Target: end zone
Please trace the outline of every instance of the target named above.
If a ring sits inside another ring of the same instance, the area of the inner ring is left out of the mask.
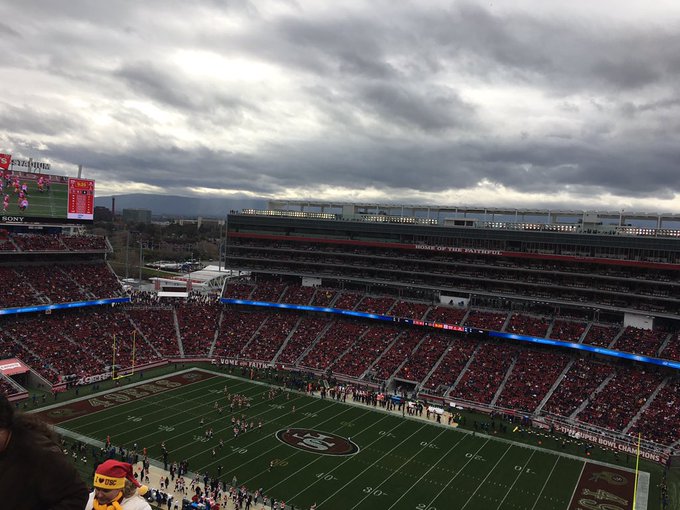
[[[635,485],[635,473],[610,466],[603,466],[586,462],[582,471],[568,508],[568,510],[596,509],[603,508],[610,510],[633,510],[633,500]],[[635,510],[647,510],[649,479],[649,473],[639,472],[638,493]]]
[[[179,388],[184,386],[214,378],[214,374],[200,370],[192,369],[183,373],[162,377],[149,381],[141,381],[136,384],[132,384],[120,389],[115,389],[89,397],[85,397],[41,410],[35,413],[48,422],[54,424],[60,424],[84,415],[89,415],[107,409]]]

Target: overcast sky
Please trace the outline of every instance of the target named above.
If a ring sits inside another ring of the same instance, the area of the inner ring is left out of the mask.
[[[52,173],[75,175],[78,163],[84,165],[86,177],[97,179],[97,195],[143,192],[187,195],[240,196],[442,204],[680,212],[680,0],[576,0],[568,3],[539,0],[494,0],[482,2],[381,0],[359,1],[289,0],[260,1],[234,0],[152,1],[24,0],[0,2],[0,152],[52,163]]]

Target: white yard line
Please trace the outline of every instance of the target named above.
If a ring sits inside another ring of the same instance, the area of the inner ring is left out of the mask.
[[[583,472],[585,468],[586,463],[584,460],[583,463],[579,476],[576,481],[573,493],[568,505],[567,504],[567,508],[570,508],[573,500],[576,495],[580,480],[583,474]]]
[[[165,411],[165,415],[158,419],[151,420],[142,425],[127,428],[124,433],[134,432],[135,430],[148,428],[149,425],[166,422],[167,424],[167,411],[176,410],[182,413],[192,412],[198,409],[205,408],[212,412],[211,405],[220,400],[224,396],[220,391],[220,395],[216,398],[192,407],[184,405],[163,405],[162,403],[150,402],[146,402],[147,405],[160,406],[160,410],[149,413],[148,416],[152,416],[158,412]],[[110,423],[112,418],[127,415],[135,411],[128,409],[121,409],[120,412],[115,412],[100,420],[88,422],[81,426],[88,428],[101,422]],[[181,398],[183,403],[187,401],[187,396],[195,392],[205,393],[210,388],[199,388],[179,396],[163,393],[167,398],[172,399]],[[176,425],[181,425],[197,418],[197,416],[176,423]],[[144,400],[155,395],[150,395],[141,399],[123,404],[123,405],[135,402],[144,402]],[[140,440],[158,433],[156,432],[139,437]],[[208,421],[205,425],[209,425],[218,421],[220,419]],[[229,412],[223,416],[228,417],[236,412],[233,413]],[[77,432],[80,427],[75,427],[72,430]],[[170,437],[171,440],[181,435]],[[173,389],[180,390],[181,386]],[[255,396],[261,395],[261,393],[257,393]],[[114,407],[108,410],[113,411]]]
[[[215,372],[193,367],[180,370],[167,374],[157,376],[150,379],[141,379],[137,382],[121,387],[113,388],[92,394],[74,398],[63,402],[59,402],[40,408],[28,411],[28,413],[35,413],[60,407],[66,404],[91,399],[118,391],[122,389],[133,388],[140,385],[149,383],[197,370],[215,375],[217,373]],[[196,383],[191,383],[184,386],[188,386]]]
[[[427,449],[422,449],[417,451],[409,458],[400,465],[397,469],[393,470],[391,474],[373,489],[380,489],[384,484],[409,463],[418,455],[422,453]],[[369,497],[371,493],[369,493],[356,503],[350,510],[354,510],[364,501]],[[443,430],[433,439],[427,441],[430,443],[437,440],[445,431]]]
[[[126,409],[122,409],[123,406],[137,402],[141,403],[146,399],[150,397],[162,395],[169,399],[184,398],[169,394],[173,391],[182,388],[190,388],[191,384],[174,388],[170,388],[162,393],[150,394],[149,395],[138,399],[125,402],[114,408],[106,408],[91,412],[86,415],[77,416],[68,420],[61,422],[60,425],[86,416],[88,417],[103,411],[112,411],[117,408],[121,411],[110,414],[100,420],[91,421],[87,423],[87,427],[102,422],[107,423],[111,423],[111,419],[129,414],[130,410]],[[60,426],[59,429],[64,431],[63,435],[71,437],[82,436],[78,431],[78,428],[65,429]],[[201,404],[194,407],[181,406],[181,411],[190,411],[209,404]],[[195,392],[205,392],[206,388],[195,388],[183,395],[189,395]],[[125,430],[127,432],[131,432],[141,428],[146,428],[148,425],[141,425],[138,427],[132,427]],[[163,406],[163,410],[170,410],[175,409],[175,406]],[[77,400],[85,400],[97,397],[86,397]],[[161,405],[151,401],[150,405]],[[152,424],[163,420],[152,420]],[[113,392],[110,390],[106,390],[106,395]],[[118,388],[112,391],[119,391],[125,388]],[[61,403],[58,407],[67,404]],[[205,379],[206,382],[211,379]]]
[[[519,479],[536,452],[534,451],[533,450],[529,458],[522,468],[506,493],[506,494],[501,501],[498,507],[498,509],[500,509],[515,485],[516,483]]]
[[[432,505],[457,477],[463,472],[465,468],[486,445],[491,439],[487,439],[482,445],[475,453],[471,455],[469,459],[458,471],[455,476],[450,479],[449,481],[425,507],[426,508],[430,508]]]
[[[129,385],[118,388],[113,388],[94,394],[86,395],[64,402],[60,402],[56,403],[30,411],[32,413],[45,411],[60,407],[72,402],[77,402],[96,398],[125,389],[132,388],[151,383],[174,376],[195,371],[202,372],[217,376],[217,385],[220,385],[224,383],[224,379],[229,379],[237,383],[236,384],[235,388],[239,388],[244,385],[249,385],[249,384],[261,386],[268,388],[279,387],[269,383],[258,381],[253,381],[245,380],[238,376],[217,371],[194,367],[190,367],[171,373],[158,376],[148,379],[143,379]],[[538,503],[555,469],[560,457],[575,460],[582,463],[581,476],[585,467],[585,463],[589,462],[596,465],[604,466],[630,472],[634,472],[632,469],[600,461],[586,460],[578,456],[564,453],[540,447],[515,442],[509,439],[494,437],[493,438],[489,437],[482,447],[478,451],[490,440],[501,442],[508,444],[511,446],[520,446],[522,447],[556,456],[557,458],[537,498],[531,510],[535,510]],[[456,429],[438,423],[425,420],[417,417],[401,416],[396,413],[357,402],[343,402],[331,399],[328,399],[329,402],[338,403],[342,403],[348,406],[369,409],[373,411],[401,418],[410,421],[415,421],[435,426],[444,427],[447,429],[454,430],[459,433],[471,435],[471,431]],[[129,403],[142,402],[150,397],[163,395],[171,399],[182,398],[186,401],[186,397],[182,397],[174,396],[170,394],[175,389],[179,390],[183,388],[190,388],[192,385],[211,380],[209,379],[205,379],[207,380],[194,382],[187,384],[177,388],[168,388],[168,390],[161,393],[152,394],[147,397],[142,398],[128,402],[122,403],[121,407]],[[638,502],[641,510],[646,508],[649,496],[649,483],[650,475],[646,472],[640,472],[641,481],[646,482],[646,483],[639,492],[639,500]],[[65,429],[61,427],[57,427],[57,429],[61,435],[77,439],[88,444],[99,445],[100,441],[94,440],[86,437],[76,431]],[[295,396],[296,401],[300,396],[305,395],[313,399],[325,401],[316,395],[310,395],[296,391],[291,391]],[[190,389],[185,395],[189,395],[195,392],[201,391],[204,392],[213,386],[212,381],[211,381],[208,387],[197,388],[194,390]],[[430,503],[431,504],[435,501],[458,475],[456,475],[447,484]],[[219,400],[220,399],[212,400],[207,404],[203,404],[192,408],[182,407],[181,409],[185,411],[199,408]],[[114,417],[129,414],[129,410],[120,409],[120,412],[112,414]],[[88,426],[95,424],[99,421],[110,421],[110,414],[108,418],[89,423]],[[172,437],[166,440],[173,440],[188,433],[184,433]],[[177,406],[164,406],[163,410],[173,409]],[[107,408],[95,411],[89,415],[107,410]],[[142,439],[153,436],[156,432],[153,433],[138,439]],[[570,500],[573,500],[578,484],[577,484]],[[159,420],[155,420],[151,423],[162,423],[163,419]],[[136,428],[130,428],[125,431],[128,432],[136,430]],[[300,408],[301,409],[313,403],[313,401]],[[180,425],[191,420],[186,420],[179,423]],[[145,428],[149,425],[147,423],[144,427],[141,426],[137,428]],[[207,426],[217,421],[216,420],[208,423]],[[232,413],[228,413],[224,416],[229,417]],[[394,430],[400,425],[398,424],[391,430]],[[212,448],[207,448],[203,453],[210,450]],[[299,496],[303,491],[293,497],[293,498]],[[406,493],[400,497],[398,501],[406,495]],[[466,502],[465,507],[468,504],[471,499]],[[72,420],[68,420],[62,423],[67,423]],[[507,495],[506,495],[501,503],[501,506]],[[259,402],[252,407],[254,407],[260,404]],[[82,416],[72,418],[75,419],[82,417]],[[256,396],[261,395],[261,393],[257,393]],[[269,410],[262,412],[262,414],[269,411]],[[271,401],[266,401],[263,403],[268,403]],[[394,503],[390,508],[390,509],[394,507]],[[110,408],[108,410],[110,411],[114,408]],[[479,490],[480,486],[475,492],[475,493]],[[158,405],[160,404],[155,404],[152,402],[153,405]],[[504,457],[508,450],[503,455]],[[427,473],[429,473],[433,466]],[[519,477],[514,481],[516,482]],[[261,415],[259,414],[254,417]],[[340,465],[344,464],[345,461]],[[379,437],[376,441],[380,439]],[[472,497],[474,497],[474,492]]]
[[[78,432],[77,429],[65,429],[61,427],[57,427],[61,434],[76,439],[86,437]],[[162,420],[154,420],[147,424],[125,430],[126,433],[139,429],[147,428],[149,424],[160,423],[163,421],[167,421],[167,416]],[[201,405],[189,408],[185,407],[181,408],[183,412],[195,410],[208,404],[201,404]],[[156,434],[159,431],[155,431],[154,433],[136,438],[136,442]],[[106,419],[88,423],[88,425],[97,423],[100,421],[110,422],[110,416]],[[190,419],[177,423],[177,426],[196,419],[197,418],[193,417]],[[166,440],[172,440],[182,436],[184,433],[167,438]],[[100,443],[100,441],[90,439],[87,443],[92,444]],[[112,415],[113,417],[126,414],[130,411],[125,411],[125,412]],[[167,410],[173,408],[166,405],[163,409]],[[166,395],[166,397],[181,398],[176,396]],[[203,388],[195,391],[202,391],[205,389]],[[144,399],[140,399],[135,402],[140,402]],[[229,417],[229,413],[224,416]],[[207,425],[208,425],[213,422],[208,422]],[[173,388],[177,390],[181,388]]]
[[[462,441],[466,437],[463,436],[443,455],[413,484],[409,487],[407,491],[402,494],[387,510],[390,510],[407,494],[423,480],[434,468],[456,448]]]
[[[329,471],[325,474],[332,474],[337,469],[341,467],[351,460],[354,457],[349,457]],[[320,481],[318,480],[310,484],[301,491],[296,494],[289,499],[293,500],[306,491],[306,490],[315,485]],[[373,441],[372,441],[365,446],[364,449],[365,450],[379,441],[385,437],[380,435]],[[386,432],[390,433],[405,422],[398,421],[396,425]],[[274,488],[282,482],[280,482],[275,485],[271,487]],[[371,427],[368,427],[366,430]]]
[[[415,416],[403,415],[400,413],[358,402],[350,401],[345,402],[339,401],[335,401],[343,404],[361,408],[370,408],[375,412],[382,413],[401,418],[407,420],[422,423],[424,422],[436,427],[442,427],[463,434],[480,437],[487,437],[493,441],[499,442],[533,450],[556,456],[581,462],[588,462],[593,464],[629,472],[634,473],[634,469],[594,459],[585,459],[576,455],[566,453],[538,446],[514,441],[510,439],[487,435],[467,430],[428,420]],[[212,374],[230,378],[239,381],[243,381],[243,379],[237,376],[203,368],[192,368],[187,370],[198,370]],[[271,386],[267,383],[256,381],[246,381],[255,384]],[[309,395],[313,398],[320,398],[315,395]],[[296,390],[292,393],[299,393]]]
[[[633,468],[629,468],[599,460],[591,459],[585,459],[576,455],[566,453],[546,448],[520,442],[516,442],[510,439],[493,436],[487,436],[494,441],[534,450],[556,456],[581,462],[587,462],[593,464],[629,472],[634,474],[635,470]],[[472,434],[472,431],[454,429],[458,432]],[[477,432],[477,437],[483,437],[485,436]]]
[[[461,509],[462,510],[466,507],[476,494],[479,490],[484,484],[491,474],[500,463],[505,456],[512,447],[512,445],[510,445],[489,472],[486,476],[478,486],[470,497],[466,502]]]
[[[338,493],[353,482],[367,471],[374,467],[376,464],[398,448],[405,442],[419,432],[424,428],[425,424],[423,425],[393,447],[366,468],[352,478],[320,503],[316,506],[318,507],[322,506],[325,502],[331,499]]]
[[[196,409],[203,408],[207,408],[212,411],[210,405],[224,397],[221,391],[218,397],[207,402],[194,407],[178,406],[162,406],[162,404],[153,404],[156,405],[161,405],[164,411],[171,409],[177,408],[183,412],[190,412]],[[163,395],[170,398],[182,398],[186,403],[186,395],[196,392],[204,393],[212,386],[222,386],[224,380],[219,380],[207,387],[198,388],[190,392],[186,393],[181,397],[173,396],[163,392]],[[132,432],[138,429],[143,429],[147,428],[151,425],[165,421],[167,422],[167,415],[158,420],[153,420],[137,427],[130,428],[126,429],[126,433]],[[204,425],[208,427],[212,424],[220,422],[227,417],[227,419],[233,414],[237,414],[243,409],[231,413],[227,413],[214,420],[207,421]],[[172,441],[187,435],[195,433],[190,431],[163,438],[166,441]],[[123,410],[108,417],[99,421],[110,422],[111,416],[119,416],[128,414],[130,410]],[[140,442],[159,433],[157,430],[149,434],[137,437],[136,442]],[[194,440],[188,440],[185,445],[179,447],[173,450],[173,454],[189,446],[194,446]],[[70,437],[83,437],[77,430],[72,430],[64,434]],[[174,424],[178,426],[197,419],[196,415],[192,417]],[[190,457],[188,460],[212,450],[213,446],[211,446]],[[271,401],[265,400],[253,405],[250,409],[264,404],[268,405]],[[243,385],[247,386],[249,381],[237,379],[238,384],[237,388]],[[271,409],[267,409],[259,413],[250,417],[256,418],[271,411]],[[315,404],[318,400],[313,400],[297,409],[301,410],[308,406]],[[155,395],[150,395],[127,403],[142,402],[146,399]],[[224,428],[218,428],[216,432],[231,430],[231,424]],[[170,391],[177,390],[188,387],[190,385],[186,385],[175,388],[171,388]],[[302,397],[299,395],[295,395],[294,399],[288,402],[292,402]],[[98,422],[96,421],[87,423],[88,427]],[[264,393],[264,391],[255,394],[254,396],[258,397]],[[233,441],[233,439],[228,439],[225,443],[225,445]],[[226,457],[229,457],[234,454],[230,454]],[[225,457],[220,458],[222,461]],[[208,379],[204,381],[212,381]],[[121,388],[115,389],[119,391]],[[215,464],[213,463],[207,465]]]
[[[221,391],[219,397],[193,407],[188,407],[185,405],[167,405],[155,402],[155,397],[163,397],[169,399],[182,399],[182,403],[186,404],[187,398],[194,393],[198,393],[202,394],[210,391],[213,386],[221,385],[222,381],[216,381],[210,385],[191,389],[191,385],[184,385],[148,395],[126,402],[121,402],[114,406],[97,410],[87,414],[88,417],[104,411],[109,411],[106,417],[93,421],[89,421],[80,427],[89,427],[101,422],[106,423],[110,423],[112,418],[128,415],[131,411],[125,407],[129,404],[134,404],[136,403],[161,408],[147,414],[150,416],[159,412],[167,411],[176,409],[181,410],[193,410],[213,404],[223,396]],[[172,395],[171,392],[183,389],[190,389],[180,395]],[[68,420],[61,423],[65,423],[85,417],[81,415]],[[198,384],[202,382],[212,381],[211,378],[191,384]],[[134,428],[130,428],[125,431],[133,431],[144,426]],[[128,388],[119,388],[118,391],[121,391]],[[75,427],[72,429],[77,431],[79,427]]]
[[[250,457],[248,461],[239,464],[239,467],[246,465],[266,455],[270,455],[274,448],[264,452],[256,457]],[[340,416],[352,408],[347,408],[325,420],[314,425],[315,430],[319,424],[320,425],[329,421],[337,419]],[[261,438],[242,447],[246,449],[262,441],[271,439],[268,434]],[[217,460],[203,466],[203,469],[205,469],[234,455],[234,452]],[[284,428],[292,428],[291,426],[307,418],[306,416],[283,427]],[[231,440],[231,439],[225,442],[225,446]],[[190,459],[197,456],[198,454],[188,458]],[[275,447],[285,446],[280,444]],[[209,448],[206,452],[212,448]]]
[[[301,472],[309,468],[313,464],[325,458],[319,454],[314,460],[306,464],[302,467],[281,480],[274,485],[270,487],[270,489],[277,486]],[[374,426],[378,424],[388,416],[384,416],[358,433],[357,435],[359,435],[366,431],[370,429]],[[253,478],[246,480],[242,483],[246,484],[252,480]],[[356,418],[357,420],[365,415],[362,415]]]
[[[538,503],[553,473],[560,458],[558,455],[552,468],[541,489],[534,504],[531,509],[531,510],[535,510],[536,506]]]
[[[218,428],[214,431],[215,437],[221,432],[227,432],[233,430],[233,426],[227,419],[227,426],[223,428]],[[272,411],[272,409],[267,409],[250,417],[251,419],[255,419]],[[208,451],[212,450],[212,446],[185,459],[189,460],[198,456]],[[299,407],[297,411],[300,411],[311,405],[317,403],[317,401],[312,401]],[[290,423],[289,426],[297,423],[307,418],[304,416]],[[190,443],[172,451],[174,453],[186,447],[192,446]],[[230,438],[225,441],[225,445],[234,440],[236,438]],[[282,418],[287,414],[292,414],[290,410],[289,412],[282,414],[277,418]],[[179,437],[188,433],[185,433],[178,436]],[[294,400],[289,401],[294,403]],[[215,420],[216,422],[221,420]],[[212,463],[207,465],[212,465]]]

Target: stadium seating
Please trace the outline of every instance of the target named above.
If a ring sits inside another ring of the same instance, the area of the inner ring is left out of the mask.
[[[86,265],[78,264],[79,265],[62,266],[62,270],[82,289],[84,289],[87,296],[91,298],[100,299],[118,297],[121,295],[121,287],[116,277],[107,265],[103,264],[90,264]]]
[[[530,413],[535,412],[554,387],[541,412],[568,417],[583,407],[575,418],[582,423],[622,432],[648,403],[630,431],[667,445],[680,440],[680,419],[677,412],[680,387],[678,379],[670,379],[653,400],[649,400],[667,374],[653,372],[637,365],[619,366],[610,361],[581,358],[571,352],[537,349],[516,343],[505,344],[447,333],[337,317],[227,306],[193,295],[187,300],[170,300],[132,291],[130,305],[0,320],[0,352],[23,360],[50,382],[102,373],[113,362],[113,340],[116,336],[116,364],[121,368],[133,365],[131,338],[135,338],[135,364],[166,358],[227,357],[282,363],[326,372],[361,380],[384,382],[391,377],[421,385],[424,392]],[[259,275],[230,280],[223,290],[224,297],[337,308],[469,326],[489,330],[578,342],[646,355],[680,360],[680,336],[671,330],[622,328],[612,314],[603,314],[603,322],[590,322],[593,316],[579,310],[559,312],[550,306],[505,304],[493,294],[551,297],[542,286],[560,285],[566,300],[579,301],[585,288],[607,290],[595,300],[613,306],[629,306],[627,294],[654,292],[651,284],[632,280],[623,268],[594,268],[595,282],[581,273],[583,267],[539,261],[503,260],[502,265],[472,254],[453,264],[444,254],[419,255],[397,251],[380,251],[364,247],[314,246],[310,253],[290,253],[285,250],[260,250],[273,264],[287,264],[291,258],[320,266],[318,253],[324,254],[328,273],[345,277],[350,270],[364,278],[380,277],[382,283],[409,264],[417,275],[415,282],[433,283],[446,276],[459,289],[482,290],[490,295],[488,302],[471,300],[469,309],[438,304],[438,296],[417,289],[380,292],[383,284],[362,286],[343,283],[347,289],[334,288],[324,277],[324,287],[303,287],[299,278]],[[124,291],[104,260],[93,261],[94,253],[109,250],[104,237],[23,234],[0,238],[2,256],[15,259],[28,252],[32,260],[0,267],[0,300],[3,308],[78,301],[121,296]],[[0,378],[0,393],[14,389]],[[533,271],[558,271],[556,278]],[[611,378],[598,394],[594,392]]]
[[[52,303],[61,303],[84,300],[87,296],[83,288],[81,287],[63,271],[61,266],[27,266],[17,269],[21,278],[30,283],[40,297]]]
[[[125,307],[130,318],[143,337],[164,357],[175,358],[180,356],[178,337],[178,333],[175,325],[175,317],[174,308],[167,306],[163,307],[159,305],[154,306],[141,304]]]
[[[3,323],[1,328],[2,334],[0,337],[0,352],[8,358],[16,358],[20,359],[44,379],[52,383],[56,383],[60,377],[57,369],[52,367],[50,362],[41,358],[38,354],[28,349],[22,342],[21,335],[14,336],[9,325]]]
[[[336,290],[332,289],[321,288],[317,288],[312,300],[311,305],[321,307],[329,307],[335,298],[337,294]]]
[[[621,335],[613,346],[613,349],[628,352],[646,355],[647,356],[656,357],[661,347],[663,342],[668,335],[667,331],[657,330],[647,330],[636,328],[630,326],[625,328]]]
[[[41,252],[73,252],[106,251],[109,249],[105,238],[101,236],[89,235],[40,234],[22,233],[12,233],[8,238],[0,240],[0,251]]]
[[[321,332],[329,323],[329,319],[317,318],[308,318],[306,317],[301,319],[297,327],[285,347],[276,361],[282,363],[293,364],[297,361],[304,351],[308,349],[316,339]]]
[[[340,295],[335,301],[332,308],[347,310],[354,310],[355,308],[363,298],[363,295],[359,293],[343,291]]]
[[[354,310],[372,314],[387,315],[390,310],[396,301],[392,298],[386,297],[364,296]]]
[[[107,266],[101,263],[91,264],[81,264],[19,265],[10,268],[0,268],[0,276],[3,282],[2,291],[2,308],[7,308],[56,303],[63,303],[121,296],[122,289],[116,278]]]
[[[449,324],[460,325],[468,311],[468,309],[455,308],[443,306],[434,306],[428,313],[425,320]]]
[[[341,321],[343,322],[334,322],[330,329],[328,329],[299,364],[302,366],[320,370],[325,370],[329,367],[366,332],[368,326],[358,323]]]
[[[446,350],[451,339],[450,335],[445,335],[438,333],[430,333],[410,357],[397,376],[398,378],[415,382],[422,382],[436,363]]]
[[[250,340],[256,332],[270,315],[266,312],[241,311],[235,307],[226,307],[223,314],[218,335],[213,352],[213,357],[225,357],[238,358],[243,348]]]
[[[471,310],[465,323],[466,326],[474,327],[486,330],[502,331],[501,330],[507,318],[507,314],[505,313],[492,312],[480,310]]]
[[[315,288],[313,287],[294,285],[288,285],[285,290],[284,294],[281,298],[279,302],[302,305],[309,305],[312,298],[315,292]]]
[[[598,325],[592,325],[588,332],[583,340],[583,343],[603,347],[608,347],[614,340],[619,331],[619,329],[612,326]]]
[[[99,251],[107,249],[106,241],[104,237],[99,236],[81,235],[72,236],[62,235],[60,239],[69,251],[90,251],[94,250]]]
[[[514,367],[497,401],[497,406],[518,410],[529,413],[533,413],[551,388],[569,361],[569,357],[560,353],[544,350],[539,351],[527,349],[520,349],[518,353]]]
[[[57,235],[40,235],[24,234],[22,233],[13,235],[12,239],[22,252],[60,251],[66,251],[66,247],[61,240],[61,236]]]
[[[535,317],[523,314],[513,313],[506,327],[505,331],[509,333],[531,336],[542,338],[546,336],[551,321],[547,320],[543,318]]]
[[[563,341],[578,343],[583,335],[587,327],[587,323],[573,321],[561,319],[557,319],[554,323],[550,336],[551,338]]]
[[[17,251],[17,247],[11,240],[7,239],[0,239],[0,252],[12,252]]]
[[[517,258],[502,257],[498,258],[459,253],[454,256],[428,251],[416,253],[390,248],[325,244],[312,242],[235,239],[230,247],[241,256],[256,266],[260,260],[263,271],[294,271],[301,265],[314,271],[317,276],[337,276],[347,279],[359,278],[386,281],[394,280],[417,285],[446,285],[453,288],[553,300],[570,301],[579,306],[589,304],[677,313],[678,306],[660,298],[671,297],[671,289],[658,286],[657,282],[679,281],[678,276],[667,272],[644,270],[640,272],[630,268],[579,261],[558,261],[527,257]],[[614,256],[606,251],[599,253],[597,247],[586,252],[559,249],[535,250],[523,245],[519,252],[582,257],[589,256],[626,259],[625,255]],[[507,243],[499,242],[505,251],[514,251]],[[488,249],[489,240],[485,239],[483,249]],[[482,241],[471,241],[473,247]],[[277,250],[271,250],[271,245],[277,245]],[[410,268],[407,274],[403,268]]]
[[[478,346],[478,342],[456,338],[449,344],[446,354],[440,363],[425,383],[425,388],[437,394],[444,394],[455,381],[462,370],[465,366],[475,350]]]
[[[8,397],[19,392],[11,383],[7,381],[4,377],[0,376],[0,394]]]
[[[2,304],[2,308],[11,308],[41,303],[34,291],[29,281],[22,277],[18,272],[11,268],[5,267],[0,267],[0,281],[2,281],[2,285],[0,285],[0,301]]]
[[[264,361],[271,361],[299,320],[299,316],[294,314],[281,314],[283,315],[270,314],[259,330],[254,335],[251,340],[243,349],[241,353],[242,358]]]
[[[382,326],[371,326],[362,337],[360,342],[356,342],[344,355],[339,358],[332,368],[334,372],[350,376],[351,377],[359,378],[398,336],[400,332],[398,329]]]
[[[649,406],[643,412],[628,434],[636,437],[639,432],[645,440],[650,440],[665,445],[671,445],[680,440],[680,414],[678,410],[680,406],[680,380],[677,376],[661,389]]]
[[[272,279],[265,282],[259,283],[256,287],[248,299],[255,301],[274,302],[278,302],[282,295],[286,287],[285,283],[274,279]]]
[[[459,382],[449,394],[451,398],[460,399],[487,404],[491,403],[501,384],[518,350],[518,346],[514,344],[505,344],[483,343],[476,352],[475,356]]]
[[[223,297],[227,298],[236,299],[242,299],[244,300],[249,299],[255,287],[255,286],[249,283],[235,283],[229,282],[225,285],[224,290]]]
[[[544,411],[566,417],[571,416],[590,394],[592,394],[607,377],[614,373],[614,367],[604,363],[599,363],[584,359],[577,359],[567,372],[562,380],[545,405]]]
[[[3,353],[18,357],[34,369],[50,382],[55,383],[64,378],[81,377],[105,372],[114,360],[114,336],[115,338],[115,363],[120,368],[128,368],[134,365],[139,365],[159,358],[158,353],[133,326],[127,313],[122,307],[116,310],[85,309],[46,316],[28,316],[1,323],[4,337]]]
[[[661,358],[672,360],[680,360],[680,333],[676,334],[672,336],[668,343],[660,354]]]
[[[398,338],[391,348],[386,351],[373,367],[374,379],[379,380],[386,380],[391,377],[404,361],[409,359],[414,349],[427,334],[426,332],[418,330],[412,330],[408,331],[404,331]]]
[[[177,319],[183,350],[185,356],[196,356],[203,357],[207,356],[215,338],[218,317],[222,310],[220,306],[216,303],[207,303],[187,301],[185,302],[179,301],[175,306]]]
[[[51,315],[50,326],[58,331],[76,345],[81,350],[102,364],[94,370],[84,363],[81,367],[77,375],[89,375],[104,372],[103,367],[111,365],[114,358],[114,336],[115,338],[115,362],[120,368],[132,367],[134,355],[135,365],[158,359],[158,353],[142,338],[137,336],[136,331],[124,309],[118,308],[113,310],[97,309],[89,308],[73,314],[62,313]]]
[[[78,343],[79,339],[71,339],[66,336],[62,328],[54,326],[54,321],[43,321],[35,317],[30,317],[5,325],[2,333],[9,336],[27,350],[31,351],[37,359],[33,358],[28,360],[20,356],[22,360],[29,364],[51,383],[55,383],[65,376],[71,376],[80,377],[94,373],[103,373],[105,365],[112,363],[112,354],[110,347],[106,361],[99,359],[84,345]]]
[[[625,428],[664,378],[657,373],[649,372],[642,368],[634,367],[619,367],[616,374],[600,392],[592,396],[587,406],[575,417],[582,422],[617,431],[621,431]]]
[[[430,307],[428,304],[401,300],[398,300],[387,314],[396,317],[401,317],[422,320]]]
[[[331,302],[335,308],[386,314],[398,317],[417,318],[425,315],[425,319],[452,324],[460,324],[465,318],[465,325],[495,331],[502,330],[507,321],[504,332],[540,337],[544,337],[549,333],[552,338],[573,342],[581,340],[585,343],[600,346],[610,346],[622,330],[617,326],[605,324],[594,324],[589,328],[587,322],[561,318],[554,319],[522,313],[512,313],[508,319],[508,313],[484,309],[463,309],[441,306],[432,306],[416,301],[400,300],[348,291],[339,292],[333,289],[315,289],[310,302],[316,306],[328,306]],[[639,342],[633,339],[629,341],[624,333],[614,349],[623,344],[631,353],[648,354],[656,347],[657,351],[654,355],[659,355],[658,351],[665,337],[662,333],[652,340]],[[288,284],[281,301],[290,301],[291,292],[305,292],[298,305],[306,301],[307,295],[313,291],[300,291],[303,287]],[[248,284],[240,284],[246,286],[244,294],[248,295],[259,287]],[[577,318],[583,314],[574,313],[574,317]],[[668,352],[672,352],[673,347],[669,346]],[[589,334],[582,338],[587,329]],[[654,344],[651,348],[649,342]]]

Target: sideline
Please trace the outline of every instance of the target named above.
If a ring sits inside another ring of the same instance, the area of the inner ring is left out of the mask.
[[[594,459],[585,459],[579,456],[519,442],[478,431],[471,431],[416,415],[404,415],[398,410],[388,410],[380,407],[351,400],[345,401],[328,398],[322,399],[318,393],[311,394],[301,391],[284,387],[285,391],[321,400],[357,407],[419,423],[426,423],[433,426],[487,439],[580,462],[588,463],[634,473],[634,469]],[[124,389],[138,386],[166,378],[175,375],[180,375],[194,371],[198,371],[236,381],[267,387],[281,388],[281,386],[261,381],[253,380],[216,370],[199,367],[189,367],[178,371],[148,379],[142,379],[134,383],[110,389],[32,410],[28,413],[41,412],[60,407],[68,403],[81,401],[116,392]],[[649,498],[650,482],[650,472],[640,471],[638,486],[638,510],[647,510]],[[99,448],[103,446],[102,442],[64,428],[55,426],[59,434]],[[163,470],[163,464],[159,461],[149,458],[150,464],[160,472],[156,475],[159,480],[161,476],[169,476],[169,472]],[[194,473],[190,472],[186,475],[193,475],[188,479],[189,483],[193,477]]]

